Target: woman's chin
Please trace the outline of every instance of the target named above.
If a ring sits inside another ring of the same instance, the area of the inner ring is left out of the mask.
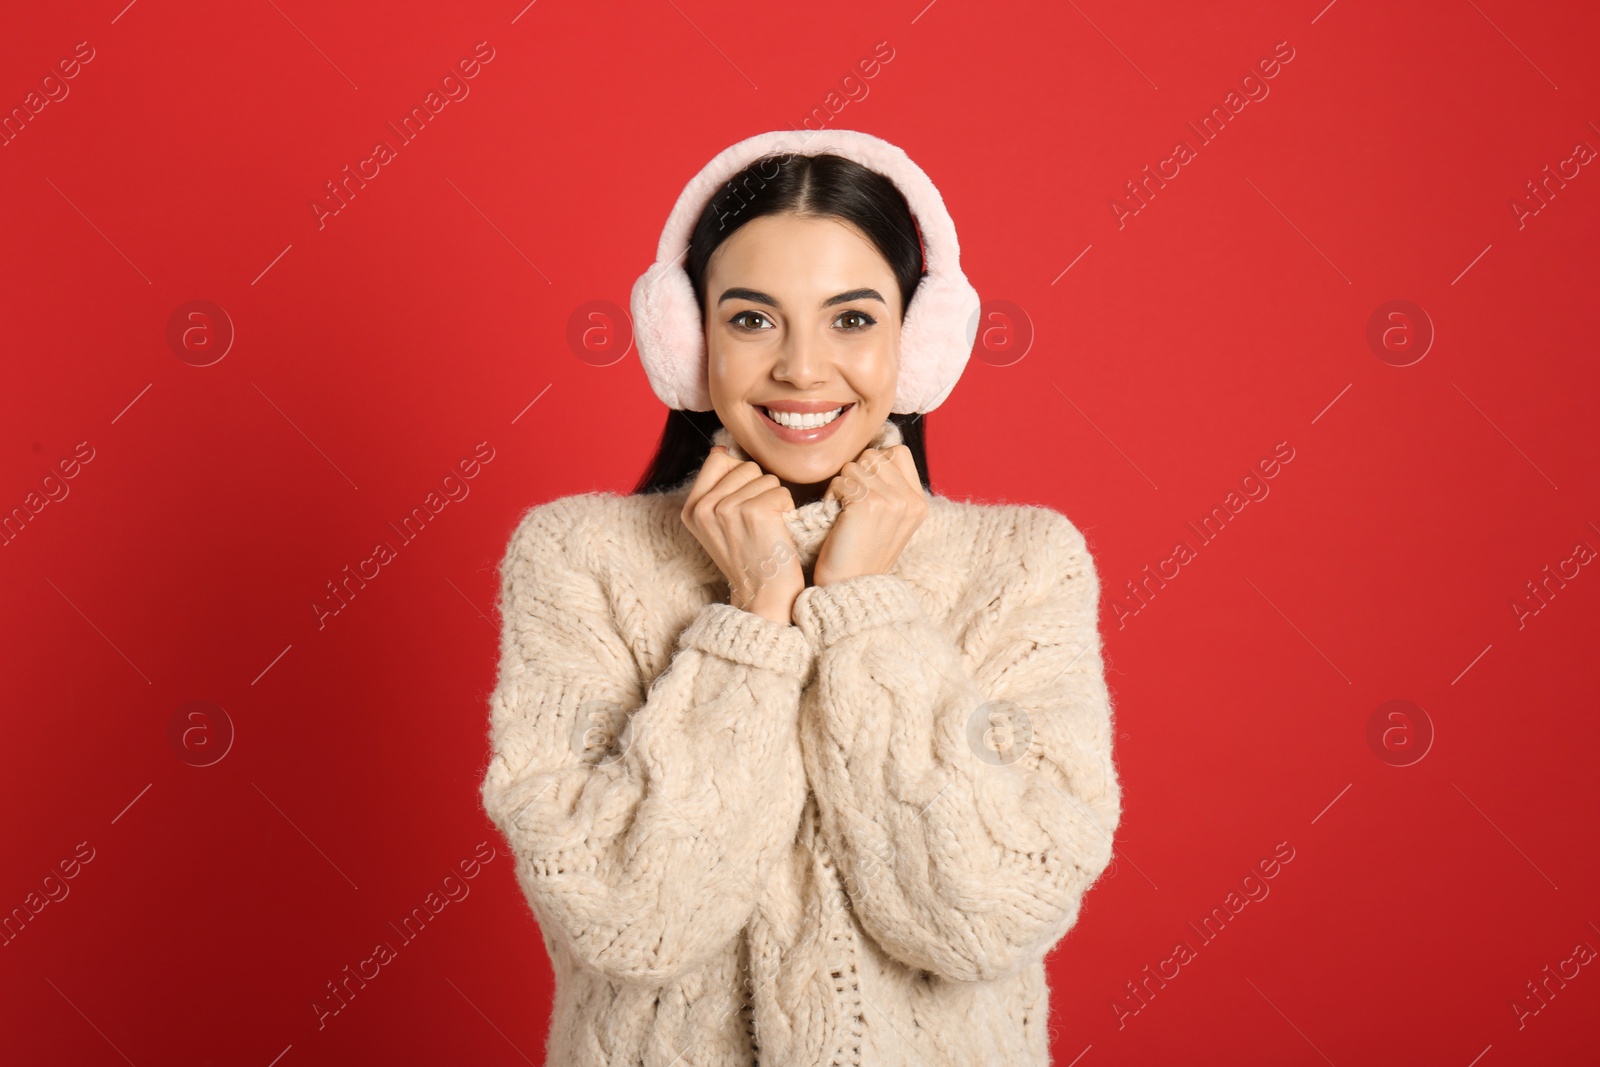
[[[837,476],[845,460],[841,459],[837,464],[822,463],[781,463],[771,466],[763,462],[761,465],[764,471],[774,474],[786,485],[801,487],[816,486],[821,485],[824,490],[827,483]]]

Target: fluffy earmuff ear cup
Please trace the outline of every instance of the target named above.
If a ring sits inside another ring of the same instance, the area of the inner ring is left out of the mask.
[[[686,270],[674,263],[656,263],[638,278],[631,293],[630,308],[639,356],[653,390],[669,408],[696,411],[711,410],[702,318]]]
[[[918,413],[930,411],[942,403],[953,389],[970,357],[979,324],[980,298],[962,273],[952,275],[925,275],[918,284],[903,321],[896,398],[892,411],[899,413]]]

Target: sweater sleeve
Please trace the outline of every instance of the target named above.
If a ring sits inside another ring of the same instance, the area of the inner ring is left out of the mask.
[[[546,936],[558,936],[580,962],[616,980],[659,984],[706,960],[739,935],[781,846],[793,840],[807,793],[797,730],[799,692],[815,658],[799,629],[717,601],[705,606],[679,636],[670,665],[646,686],[636,659],[616,625],[613,610],[640,610],[642,600],[623,575],[609,573],[604,584],[580,562],[604,534],[557,521],[571,498],[531,510],[519,526],[501,569],[502,641],[498,680],[490,701],[491,756],[480,791],[486,811],[512,848],[519,882]]]
[[[859,922],[885,951],[906,965],[957,980],[991,980],[1044,957],[1076,921],[1083,895],[1109,863],[1122,797],[1111,748],[1112,707],[1103,672],[1098,619],[1098,579],[1082,535],[1063,515],[1048,508],[1020,505],[1014,536],[1023,541],[1014,563],[997,567],[990,585],[968,592],[985,600],[960,645],[926,614],[912,587],[897,574],[864,575],[802,592],[794,618],[817,650],[815,681],[801,698],[801,744],[822,827]]]

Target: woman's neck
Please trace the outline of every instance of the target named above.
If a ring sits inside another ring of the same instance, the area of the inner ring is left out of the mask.
[[[783,487],[788,489],[797,508],[807,505],[823,498],[831,484],[831,480],[810,484],[800,484],[780,480]]]

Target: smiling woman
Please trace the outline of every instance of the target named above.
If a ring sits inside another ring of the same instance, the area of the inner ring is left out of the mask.
[[[778,474],[798,505],[822,497],[827,481],[862,450],[887,418],[895,423],[925,488],[930,487],[922,413],[892,412],[897,396],[902,324],[925,274],[920,231],[906,198],[892,180],[846,157],[823,155],[772,154],[747,165],[707,201],[689,237],[684,266],[704,328],[703,357],[710,412],[670,408],[656,456],[634,492],[658,492],[676,485],[705,463],[716,430],[725,427],[765,468]],[[810,415],[813,422],[843,407],[843,412],[816,433],[773,411]]]
[[[528,508],[512,535],[501,569],[501,670],[490,704],[491,757],[481,789],[485,810],[507,839],[558,982],[545,1062],[594,1067],[604,1064],[1047,1064],[1049,1007],[1044,958],[1077,920],[1085,893],[1108,866],[1122,806],[1098,627],[1098,578],[1081,532],[1049,507],[949,500],[929,488],[921,419],[952,391],[972,349],[979,299],[960,270],[954,226],[928,177],[899,149],[863,132],[833,131],[808,140],[808,155],[784,151],[790,133],[759,134],[720,153],[682,193],[632,303],[641,360],[669,415],[659,453],[635,493],[583,493]]]
[[[762,467],[777,474],[798,505],[820,498],[833,475],[860,453],[891,411],[896,381],[900,324],[904,306],[895,276],[875,246],[847,221],[785,212],[749,221],[715,250],[703,284],[719,296],[706,315],[712,401],[722,423]],[[752,280],[757,287],[725,284]]]

